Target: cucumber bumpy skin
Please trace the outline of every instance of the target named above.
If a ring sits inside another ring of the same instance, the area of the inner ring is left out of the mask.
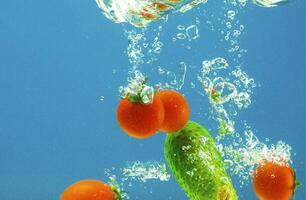
[[[226,171],[223,163],[221,154],[216,147],[216,144],[212,136],[207,132],[205,128],[195,122],[189,121],[183,129],[175,133],[171,133],[167,134],[165,145],[165,156],[169,166],[178,182],[185,191],[191,200],[237,200],[238,197],[230,178]]]

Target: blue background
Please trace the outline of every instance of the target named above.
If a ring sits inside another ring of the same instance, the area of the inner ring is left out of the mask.
[[[0,8],[0,200],[56,200],[65,187],[75,181],[89,178],[106,180],[104,168],[123,167],[126,161],[134,161],[163,160],[163,149],[164,135],[160,134],[146,140],[136,140],[126,136],[118,127],[115,117],[115,111],[118,101],[118,87],[125,84],[129,63],[125,52],[128,42],[123,33],[122,25],[115,24],[106,19],[100,12],[94,1],[36,1],[2,1]],[[256,89],[253,96],[254,102],[250,108],[242,112],[239,118],[246,120],[256,129],[256,135],[261,139],[268,137],[273,142],[284,140],[292,146],[294,155],[293,160],[300,182],[306,183],[305,161],[306,99],[305,92],[306,58],[306,4],[302,1],[295,1],[285,6],[274,9],[263,9],[252,5],[248,6],[241,19],[247,30],[241,41],[241,45],[248,49],[243,68],[263,86]],[[183,200],[188,198],[174,181],[164,183],[156,182],[147,183],[148,188],[152,188],[153,193],[134,183],[135,187],[129,188],[132,195],[130,199],[166,199]],[[212,58],[223,55],[214,44],[215,34],[202,25],[201,42],[194,45],[194,54],[189,58],[199,64],[205,58]],[[211,128],[207,118],[209,103],[204,101],[200,104],[197,93],[183,90],[186,94],[193,112],[191,118]],[[165,42],[166,49],[160,60],[161,63],[174,62],[184,57],[179,50],[172,48],[173,44],[169,39],[169,44]],[[176,15],[177,19],[170,16],[169,21],[164,27],[174,27],[178,24],[191,24],[195,13],[191,11],[185,15]],[[256,199],[250,185],[238,190],[242,199]],[[298,200],[306,199],[305,187],[300,187],[296,194]],[[203,6],[211,11],[219,9],[208,4]],[[104,102],[99,101],[101,95],[105,97]]]

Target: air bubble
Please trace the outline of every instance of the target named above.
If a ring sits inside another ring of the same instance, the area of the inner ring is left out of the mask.
[[[197,26],[196,25],[192,25],[187,28],[186,29],[186,34],[188,38],[188,40],[194,40],[199,38],[200,37],[199,35],[199,31]]]
[[[184,40],[182,39],[186,39],[186,35],[182,33],[178,33],[177,35],[177,39]]]

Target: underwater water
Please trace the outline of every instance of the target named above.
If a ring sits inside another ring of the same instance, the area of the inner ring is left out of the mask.
[[[303,185],[296,190],[295,199],[300,200],[306,199],[305,145],[306,135],[306,83],[306,24],[305,3],[301,1],[242,1],[206,1],[185,13],[177,12],[152,22],[145,28],[135,27],[126,23],[115,23],[104,16],[95,1],[11,1],[1,2],[0,14],[0,200],[57,200],[65,188],[74,182],[84,179],[97,179],[118,185],[120,189],[126,191],[124,199],[138,200],[187,200],[188,198],[173,176],[164,157],[165,133],[159,133],[147,139],[139,140],[128,136],[119,128],[116,118],[116,111],[123,88],[131,81],[146,75],[151,85],[178,90],[185,95],[191,110],[190,119],[206,127],[215,138],[239,198],[248,200],[257,199],[252,188],[252,172],[259,160],[275,158],[287,161],[296,171],[297,178]],[[270,3],[271,8],[263,8],[264,3]]]

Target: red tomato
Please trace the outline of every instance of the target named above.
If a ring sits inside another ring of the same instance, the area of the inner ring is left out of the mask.
[[[111,189],[111,187],[104,183],[100,181],[94,180],[82,180],[71,185],[63,192],[61,197],[60,200],[115,200],[116,194],[115,196],[115,192]]]
[[[155,96],[158,98],[160,98],[163,104],[165,113],[164,120],[161,126],[160,131],[168,133],[173,132],[175,132],[183,128],[189,119],[190,111],[188,104],[184,96],[178,92],[177,91],[169,90],[160,90]]]
[[[293,194],[296,185],[295,182],[295,174],[293,170],[288,166],[284,164],[279,164],[271,162],[266,162],[261,164],[260,164],[254,172],[253,185],[254,190],[257,196],[261,200],[289,200]]]
[[[121,99],[121,100],[117,109],[117,120],[121,129],[126,133],[131,136],[137,138],[146,138],[151,136],[157,132],[161,126],[164,120],[164,108],[162,103],[160,99],[155,96],[151,104],[145,104],[138,102],[131,102],[126,99]]]

